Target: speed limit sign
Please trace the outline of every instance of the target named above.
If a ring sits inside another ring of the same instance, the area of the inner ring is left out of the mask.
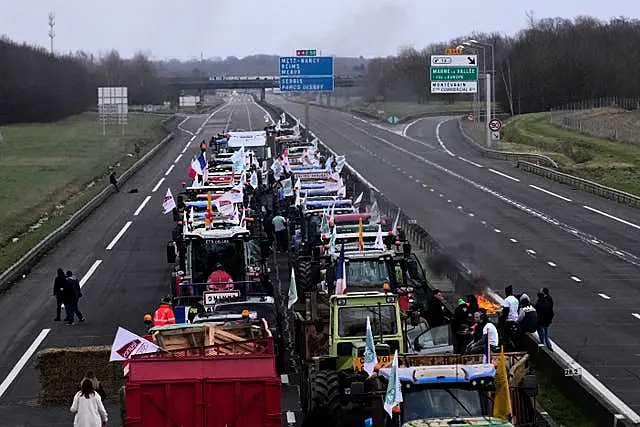
[[[500,131],[500,130],[502,126],[502,122],[498,119],[494,119],[496,118],[489,120],[488,126],[491,131],[496,132]]]

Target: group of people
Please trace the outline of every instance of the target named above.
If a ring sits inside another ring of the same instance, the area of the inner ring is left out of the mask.
[[[64,320],[67,325],[74,325],[76,315],[80,322],[85,322],[85,317],[80,311],[78,306],[79,300],[82,296],[81,288],[79,281],[70,270],[65,272],[59,267],[54,283],[53,290],[53,295],[56,299],[56,316],[53,321],[61,321],[61,313],[62,305],[64,305],[66,315]]]
[[[505,298],[502,303],[497,326],[491,322],[486,309],[479,307],[477,299],[474,295],[468,295],[466,299],[458,299],[456,308],[451,319],[451,327],[454,337],[454,351],[458,354],[478,354],[483,352],[485,348],[485,341],[488,340],[491,351],[499,351],[501,344],[509,351],[522,350],[522,334],[537,332],[541,343],[552,352],[552,347],[549,334],[549,329],[554,316],[553,301],[548,288],[543,288],[538,292],[535,304],[533,304],[528,295],[524,293],[517,297],[513,294],[513,287],[508,285],[505,289]],[[438,291],[429,303],[429,311],[434,311],[438,314],[427,316],[437,321],[436,327],[445,323],[443,304],[434,302],[441,298]],[[434,327],[430,321],[430,327]]]

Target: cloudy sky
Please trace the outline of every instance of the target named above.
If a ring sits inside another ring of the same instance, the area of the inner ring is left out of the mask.
[[[603,19],[620,16],[640,17],[640,2],[631,0],[538,0],[534,1],[514,0],[271,0],[109,0],[0,0],[0,33],[12,39],[48,47],[48,13],[55,12],[55,50],[63,52],[85,50],[95,54],[116,48],[123,56],[130,57],[138,50],[144,50],[157,59],[207,57],[244,56],[257,53],[294,54],[295,49],[318,49],[328,55],[370,57],[397,53],[398,47],[410,45],[420,48],[432,42],[443,41],[475,31],[514,34],[525,26],[527,12],[532,11],[537,18],[558,16],[570,19],[578,15],[588,15]]]

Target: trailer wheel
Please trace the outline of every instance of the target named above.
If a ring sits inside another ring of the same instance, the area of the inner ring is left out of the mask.
[[[311,384],[312,412],[319,409],[324,413],[328,414],[331,418],[337,422],[341,419],[342,411],[340,400],[340,393],[338,375],[336,371],[315,371],[312,375],[310,379]]]
[[[296,278],[296,282],[298,289],[302,292],[307,292],[311,291],[312,271],[312,266],[310,261],[298,261],[297,266]]]

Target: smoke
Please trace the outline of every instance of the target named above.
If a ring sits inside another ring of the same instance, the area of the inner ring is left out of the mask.
[[[350,16],[340,25],[333,26],[325,31],[326,36],[315,37],[309,41],[309,45],[319,46],[328,49],[327,53],[339,56],[359,56],[370,57],[377,56],[382,52],[395,52],[401,43],[402,33],[401,22],[407,22],[408,18],[407,12],[409,8],[402,6],[401,2],[395,1],[373,6],[372,2],[367,2],[363,8]]]

